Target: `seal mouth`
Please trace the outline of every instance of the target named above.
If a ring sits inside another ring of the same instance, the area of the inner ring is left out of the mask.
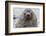
[[[31,20],[31,18],[32,17],[28,16],[27,15],[26,20]]]

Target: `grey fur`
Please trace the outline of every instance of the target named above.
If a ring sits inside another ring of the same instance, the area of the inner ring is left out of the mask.
[[[22,15],[20,17],[17,24],[16,25],[17,28],[21,28],[21,27],[37,27],[37,19],[36,16],[34,13],[30,8],[27,8],[23,11]],[[29,18],[28,20],[26,18],[28,18],[27,15],[24,15],[24,13],[27,13],[28,11],[29,15],[31,16]],[[29,14],[32,13],[32,15]],[[31,17],[32,16],[32,17]]]

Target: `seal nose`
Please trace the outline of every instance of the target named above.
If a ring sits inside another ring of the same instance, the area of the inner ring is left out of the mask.
[[[27,14],[28,17],[31,15]]]

